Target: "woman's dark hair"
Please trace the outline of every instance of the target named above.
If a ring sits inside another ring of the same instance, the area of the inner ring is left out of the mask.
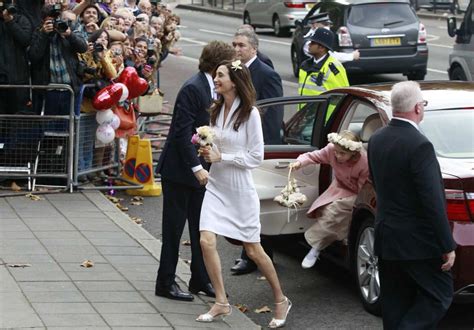
[[[101,19],[101,15],[99,10],[95,5],[91,4],[92,5],[87,5],[82,11],[79,16],[81,18],[83,17],[84,13],[87,9],[92,8],[96,10],[99,22]]]
[[[94,43],[95,43],[100,36],[105,32],[106,33],[108,42],[107,46],[109,49],[110,45],[110,36],[108,32],[104,28],[100,28],[100,29],[95,31],[89,36],[88,41]]]
[[[250,72],[246,66],[239,61],[239,66],[237,67],[232,65],[233,61],[226,60],[228,61],[222,61],[217,67],[223,66],[227,67],[230,80],[234,83],[237,96],[239,97],[241,101],[239,106],[230,119],[231,120],[235,117],[233,128],[237,132],[241,124],[247,121],[249,117],[256,100],[256,92],[252,82]],[[214,102],[210,109],[211,114],[210,115],[211,124],[215,126],[220,112],[224,103],[224,99],[222,95]]]

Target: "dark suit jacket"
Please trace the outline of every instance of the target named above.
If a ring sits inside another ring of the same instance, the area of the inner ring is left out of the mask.
[[[432,143],[412,125],[404,121],[393,119],[388,126],[375,133],[369,140],[368,149],[369,168],[377,195],[377,211],[375,225],[375,253],[384,260],[412,260],[438,258],[443,254],[454,250],[456,245],[453,240],[446,213],[446,203],[443,184],[439,166]]]
[[[250,72],[253,84],[257,93],[256,98],[258,100],[283,96],[283,90],[280,76],[269,66],[264,63],[257,57],[249,67]],[[269,107],[263,115],[262,121],[264,140],[265,144],[281,144],[282,140],[280,136],[280,131],[282,127],[283,119],[283,107],[279,106],[280,107]]]
[[[205,125],[209,125],[209,114],[207,110],[211,106],[212,99],[209,85],[204,72],[199,72],[184,83],[177,95],[171,125],[168,136],[157,166],[156,172],[161,174],[161,178],[171,181],[199,188],[200,186],[191,169],[201,163],[205,169],[209,169],[209,164],[197,156],[197,147],[191,143],[191,138],[194,133],[196,128]]]

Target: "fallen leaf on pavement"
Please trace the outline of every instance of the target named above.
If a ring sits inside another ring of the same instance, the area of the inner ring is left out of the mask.
[[[142,205],[143,205],[143,202],[137,201],[133,201],[129,204],[137,206]]]
[[[242,313],[246,313],[248,311],[248,307],[246,305],[238,303],[239,304],[235,304],[234,306],[239,309]]]
[[[16,182],[13,181],[11,184],[11,187],[10,187],[12,191],[20,191],[22,190],[20,186],[17,185]]]
[[[129,210],[128,207],[121,205],[123,204],[117,203],[116,202],[116,206],[122,211],[127,211]]]
[[[31,267],[31,264],[8,264],[8,267],[15,268],[20,268]]]
[[[259,276],[258,278],[257,276],[257,280],[264,281],[266,281],[267,280],[265,276]]]
[[[94,263],[90,260],[85,260],[81,265],[81,267],[89,268],[94,266]]]
[[[139,196],[134,196],[132,199],[132,201],[142,201],[145,199],[143,197]]]
[[[34,201],[37,201],[44,200],[43,198],[37,195],[34,195],[30,193],[28,194],[24,195]]]
[[[132,221],[136,223],[137,224],[142,224],[142,219],[138,217],[134,216],[135,217],[131,217]]]
[[[189,246],[191,245],[191,241],[189,240],[183,240],[182,243],[182,245]]]
[[[266,305],[260,308],[255,309],[255,313],[269,313],[273,311]]]

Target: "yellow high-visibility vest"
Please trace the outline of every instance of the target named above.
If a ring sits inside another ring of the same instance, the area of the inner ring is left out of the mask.
[[[329,54],[327,56],[319,70],[312,57],[311,58],[303,62],[299,71],[299,86],[298,91],[299,95],[303,95],[307,96],[312,95],[318,95],[326,91],[336,88],[349,86],[349,84],[345,69],[340,62]],[[329,105],[326,117],[326,122],[330,117],[336,105]]]

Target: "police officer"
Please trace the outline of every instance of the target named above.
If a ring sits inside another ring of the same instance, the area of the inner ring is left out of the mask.
[[[313,35],[309,39],[309,53],[312,57],[304,61],[300,67],[299,76],[299,82],[298,95],[318,95],[328,90],[341,87],[349,86],[349,84],[345,69],[337,59],[328,52],[332,50],[332,46],[334,39],[334,35],[330,30],[324,29],[317,29]],[[334,111],[334,106],[330,104],[328,110],[326,117],[326,122]]]
[[[311,54],[309,54],[309,45],[310,41],[309,39],[315,32],[319,28],[330,29],[333,24],[329,17],[328,13],[324,12],[322,13],[316,14],[308,18],[308,21],[311,26],[310,30],[307,33],[304,37],[306,39],[303,45],[303,51],[306,56],[311,57]],[[359,60],[360,56],[359,50],[355,50],[351,53],[337,52],[330,51],[331,55],[335,57],[339,61],[342,63],[350,61]]]

